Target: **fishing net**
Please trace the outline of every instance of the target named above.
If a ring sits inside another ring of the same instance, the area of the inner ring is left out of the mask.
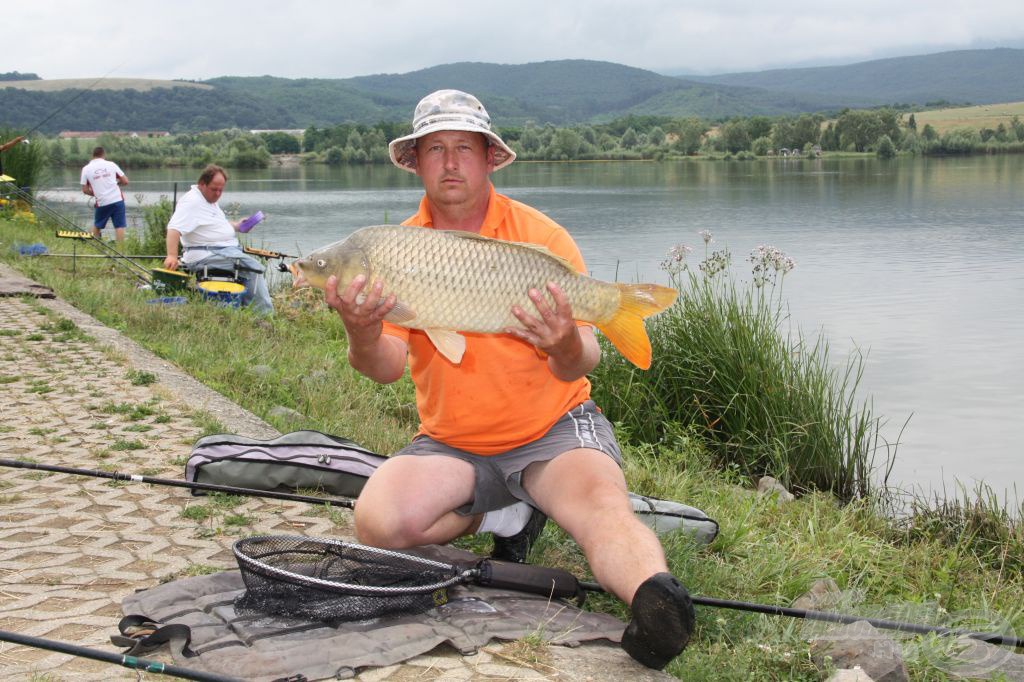
[[[468,579],[473,571],[465,571],[452,564],[336,540],[293,536],[256,536],[237,541],[233,548],[246,589],[235,601],[235,612],[242,614],[266,614],[323,621],[352,621],[378,618],[386,615],[420,613],[448,602],[447,588]]]

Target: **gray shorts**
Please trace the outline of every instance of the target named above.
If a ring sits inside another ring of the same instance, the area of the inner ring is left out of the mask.
[[[522,473],[531,463],[548,461],[568,451],[581,448],[598,450],[608,455],[621,467],[621,452],[615,439],[612,425],[589,399],[566,413],[541,437],[529,443],[496,455],[483,456],[452,447],[424,435],[417,436],[411,443],[391,456],[394,457],[408,455],[440,455],[453,457],[471,463],[475,471],[474,501],[455,509],[458,514],[471,515],[502,508],[521,501],[537,506],[521,484]]]

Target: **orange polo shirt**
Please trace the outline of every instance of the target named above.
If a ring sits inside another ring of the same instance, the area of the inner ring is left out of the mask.
[[[460,364],[456,366],[439,354],[424,332],[384,323],[384,333],[403,339],[409,346],[409,362],[421,422],[419,432],[454,447],[481,455],[497,454],[530,442],[542,436],[567,411],[590,398],[590,382],[584,377],[567,383],[556,378],[533,346],[506,334],[486,334],[466,333],[466,351]],[[586,272],[582,254],[566,230],[537,210],[496,193],[492,184],[487,213],[480,231],[480,235],[511,241],[540,244],[569,261],[580,272]],[[433,228],[430,206],[424,195],[417,213],[401,224]]]

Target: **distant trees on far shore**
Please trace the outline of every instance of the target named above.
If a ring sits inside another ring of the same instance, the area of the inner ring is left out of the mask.
[[[870,110],[844,110],[830,120],[820,114],[772,117],[764,116],[734,117],[716,124],[694,117],[629,116],[605,123],[558,127],[550,124],[500,128],[500,133],[521,159],[538,161],[668,159],[701,155],[708,158],[743,159],[770,156],[815,156],[825,153],[874,153],[887,159],[900,153],[927,155],[1024,152],[1024,123],[1017,117],[994,128],[955,128],[940,134],[930,125],[919,126],[913,113],[905,121],[896,109],[883,108]],[[300,135],[282,131],[250,132],[236,129],[151,138],[104,134],[94,141],[51,139],[43,142],[53,165],[80,165],[87,162],[94,143],[106,147],[108,155],[127,167],[183,166],[200,167],[212,162],[232,168],[260,168],[268,166],[275,154],[294,154],[304,163],[322,163],[331,165],[388,163],[387,142],[410,131],[406,123],[384,122],[375,125],[345,124],[328,127],[311,126]]]

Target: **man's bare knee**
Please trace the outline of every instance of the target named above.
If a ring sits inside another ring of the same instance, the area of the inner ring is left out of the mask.
[[[369,511],[362,513],[357,509],[354,518],[354,529],[357,540],[363,544],[386,549],[400,549],[424,544],[423,540],[425,528],[420,528],[421,520],[410,515],[403,514],[399,512],[383,514]]]

